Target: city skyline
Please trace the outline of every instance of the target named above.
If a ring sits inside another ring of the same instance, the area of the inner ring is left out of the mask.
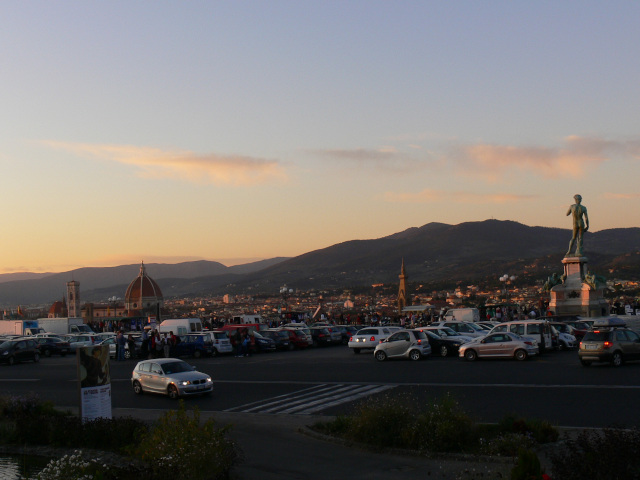
[[[348,240],[378,238],[433,222],[453,224],[495,218],[536,226],[572,228],[566,213],[576,193],[582,195],[592,231],[640,226],[640,196],[636,185],[640,147],[636,121],[640,68],[631,51],[640,41],[640,4],[633,2],[422,2],[345,1],[277,2],[113,2],[97,4],[74,1],[53,4],[42,1],[0,4],[3,21],[3,113],[0,132],[0,170],[4,179],[0,195],[5,205],[0,272],[48,272],[136,263],[169,263],[205,259],[229,265],[276,257],[291,257]]]

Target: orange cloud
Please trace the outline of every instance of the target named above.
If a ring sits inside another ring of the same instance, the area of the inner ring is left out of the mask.
[[[279,161],[241,156],[223,156],[214,154],[202,155],[187,151],[169,152],[157,148],[115,145],[83,144],[50,141],[44,143],[50,147],[67,150],[79,156],[88,156],[136,167],[140,176],[147,178],[178,178],[192,183],[243,186],[286,180],[287,175]]]

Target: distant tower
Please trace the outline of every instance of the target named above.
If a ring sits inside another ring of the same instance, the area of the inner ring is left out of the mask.
[[[407,278],[405,268],[404,259],[402,259],[401,272],[399,276],[399,288],[397,304],[398,308],[398,314],[402,315],[403,308],[410,305],[410,299],[407,293],[407,289],[406,282]]]
[[[68,316],[74,318],[81,317],[80,299],[79,282],[73,280],[67,283],[67,292]]]

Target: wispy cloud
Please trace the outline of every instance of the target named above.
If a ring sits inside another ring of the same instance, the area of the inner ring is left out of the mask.
[[[467,204],[472,203],[479,203],[498,204],[532,200],[539,198],[539,195],[494,194],[477,194],[461,191],[449,191],[425,189],[419,192],[386,192],[384,195],[384,200],[391,203],[428,203],[441,202]]]
[[[51,147],[69,151],[79,156],[97,158],[103,160],[116,162],[135,167],[139,176],[147,178],[175,178],[199,184],[208,184],[242,186],[253,185],[286,180],[287,175],[281,163],[274,160],[231,155],[227,156],[212,154],[202,155],[187,151],[165,151],[157,148],[120,145],[87,144],[48,141],[42,142]]]
[[[496,181],[509,173],[523,171],[547,178],[582,178],[589,172],[607,161],[613,156],[640,158],[640,144],[636,141],[613,141],[595,137],[570,136],[564,139],[564,144],[560,147],[524,147],[486,144],[467,145],[452,148],[448,157],[461,173],[465,172],[474,175],[481,175],[487,179]]]

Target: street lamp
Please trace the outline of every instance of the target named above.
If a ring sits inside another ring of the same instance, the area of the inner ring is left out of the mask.
[[[509,311],[509,296],[508,285],[515,281],[517,277],[512,275],[512,276],[507,275],[509,274],[504,274],[503,276],[499,277],[499,279],[504,285],[504,293],[506,300],[506,311],[507,309],[506,315],[508,315]],[[518,316],[519,318],[519,313]]]

